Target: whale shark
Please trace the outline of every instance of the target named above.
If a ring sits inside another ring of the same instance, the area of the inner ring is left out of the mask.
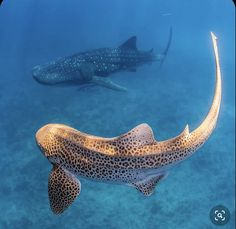
[[[49,85],[62,84],[79,85],[88,84],[99,85],[116,90],[125,91],[126,88],[114,83],[106,77],[111,74],[120,71],[130,71],[135,72],[137,67],[144,64],[159,61],[163,62],[170,46],[172,38],[172,29],[170,29],[169,37],[167,45],[163,53],[158,55],[154,54],[153,49],[146,51],[141,51],[137,49],[136,43],[137,39],[136,36],[131,37],[120,46],[115,48],[102,48],[79,53],[40,65],[35,66],[32,70],[32,74],[35,80],[40,83]]]
[[[144,123],[137,126],[126,133],[116,137],[108,138],[90,135],[79,131],[71,127],[61,124],[48,124],[40,128],[36,133],[36,142],[43,155],[49,160],[53,167],[49,176],[48,183],[49,202],[53,213],[58,214],[62,213],[75,199],[79,194],[81,190],[81,185],[78,177],[81,177],[97,181],[124,184],[135,188],[146,196],[151,195],[158,183],[166,177],[172,167],[189,157],[206,142],[211,135],[216,125],[218,117],[221,101],[221,75],[219,57],[216,37],[211,31],[211,36],[213,45],[216,70],[216,76],[214,96],[212,104],[208,113],[204,119],[196,129],[190,132],[188,124],[178,136],[164,141],[159,141],[154,138],[153,131],[149,125]]]

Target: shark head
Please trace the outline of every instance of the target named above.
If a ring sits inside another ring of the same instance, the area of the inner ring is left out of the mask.
[[[44,155],[45,156],[47,157],[49,155],[48,152],[47,142],[51,134],[52,128],[52,124],[48,124],[42,127],[37,131],[35,136],[36,142],[41,151]]]
[[[58,64],[54,61],[49,63],[35,66],[32,70],[32,74],[34,79],[39,83],[44,84],[51,85],[59,83],[65,81],[65,75],[64,73]]]
[[[60,150],[55,149],[60,145],[57,144],[58,140],[63,133],[62,134],[62,130],[65,126],[66,125],[56,124],[47,124],[39,129],[36,134],[36,142],[41,151],[44,155],[46,157],[50,160],[49,161],[53,160],[60,161]]]

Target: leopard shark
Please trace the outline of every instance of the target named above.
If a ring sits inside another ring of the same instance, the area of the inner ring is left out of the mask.
[[[81,184],[78,177],[81,177],[97,181],[124,184],[135,188],[146,196],[152,195],[157,184],[166,177],[172,167],[189,157],[206,142],[211,135],[216,125],[220,108],[222,91],[221,86],[221,74],[217,42],[216,36],[211,31],[211,36],[213,45],[216,70],[216,81],[213,101],[210,109],[205,118],[197,128],[190,132],[188,125],[177,137],[162,141],[155,140],[152,129],[149,125],[144,123],[137,126],[128,132],[119,136],[111,138],[106,138],[83,133],[71,127],[61,124],[48,124],[40,128],[36,133],[36,142],[43,155],[49,160],[53,167],[49,176],[48,183],[49,202],[53,213],[58,214],[62,213],[75,199],[79,194],[81,190]]]
[[[138,66],[156,61],[163,62],[169,49],[172,38],[172,28],[170,28],[169,39],[166,48],[162,54],[154,54],[153,49],[146,51],[142,51],[138,50],[136,44],[137,38],[134,36],[130,38],[120,46],[115,48],[102,48],[79,53],[40,65],[35,66],[32,70],[33,79],[42,84],[51,85],[61,84],[78,85],[90,84],[103,86],[112,89],[122,91],[126,91],[126,88],[114,83],[107,78],[110,74],[121,71],[130,71],[135,72]]]

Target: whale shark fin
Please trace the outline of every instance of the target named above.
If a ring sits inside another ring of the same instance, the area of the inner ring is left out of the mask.
[[[48,192],[49,196],[50,206],[53,212],[53,213],[58,214],[62,213],[63,211],[69,207],[69,206],[75,199],[80,192],[81,188],[80,182],[79,181],[74,175],[67,171],[61,168],[56,165],[54,165],[52,170],[49,176],[48,185]]]
[[[167,174],[166,173],[162,174],[149,176],[143,180],[134,183],[128,184],[134,187],[143,194],[143,195],[148,196],[152,195],[154,191],[156,186],[163,178],[167,176]]]
[[[172,39],[172,25],[170,28],[169,34],[169,38],[165,49],[163,53],[158,56],[157,59],[161,61],[160,62],[159,68],[161,68],[164,62],[170,47]]]
[[[118,85],[118,84],[113,83],[113,82],[106,78],[94,76],[93,77],[91,81],[91,82],[105,87],[111,89],[119,91],[127,91],[127,89],[123,87]]]
[[[130,38],[121,45],[120,44],[119,48],[130,49],[137,50],[136,42],[137,40],[136,36],[133,36]]]

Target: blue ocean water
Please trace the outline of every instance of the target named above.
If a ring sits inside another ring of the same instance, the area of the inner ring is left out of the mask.
[[[115,1],[103,0],[43,1],[23,0],[19,1],[5,0],[0,8],[0,150],[1,155],[0,168],[1,179],[0,186],[0,228],[70,228],[149,229],[209,229],[218,227],[212,224],[209,218],[210,209],[219,204],[226,206],[231,212],[231,220],[221,228],[235,229],[235,180],[235,64],[235,8],[231,0],[183,0],[177,1],[165,0],[125,0]],[[210,30],[217,35],[222,68],[223,96],[218,124],[213,134],[203,147],[191,157],[177,166],[171,169],[169,176],[159,184],[153,196],[145,197],[130,187],[95,182],[81,179],[82,192],[69,209],[59,216],[55,216],[50,210],[47,189],[48,175],[51,169],[51,165],[36,146],[34,136],[36,131],[46,123],[64,123],[87,133],[107,137],[117,136],[144,122],[148,123],[153,129],[156,139],[163,140],[173,137],[180,133],[188,122],[191,131],[198,126],[207,113],[213,97],[215,71],[212,46],[210,38]],[[78,52],[96,48],[118,46],[131,36],[136,35],[138,48],[144,50],[154,49],[157,54],[164,50],[168,37],[169,27],[173,25],[173,40],[167,57],[162,67],[155,63],[138,68],[136,72],[119,72],[110,77],[113,81],[128,88],[128,92],[122,93],[99,87],[80,88],[76,87],[50,87],[41,85],[34,81],[31,74],[32,67],[39,64]]]

